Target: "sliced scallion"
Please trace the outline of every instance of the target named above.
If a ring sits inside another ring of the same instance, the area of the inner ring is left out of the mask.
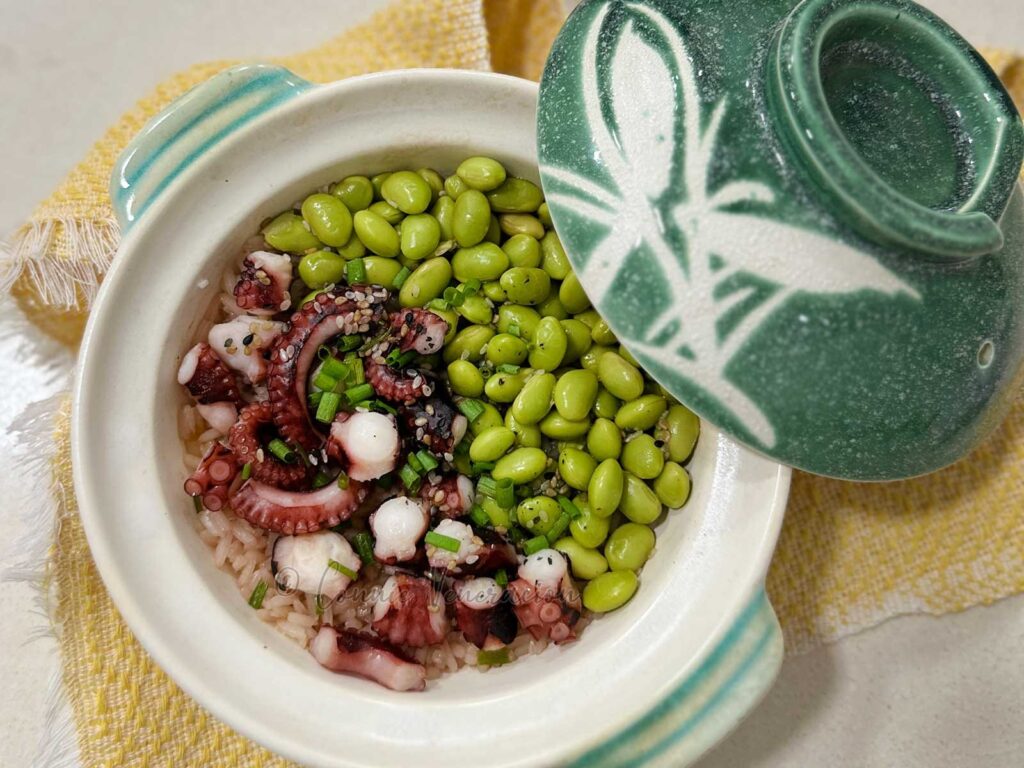
[[[332,478],[329,474],[323,471],[318,471],[312,482],[312,487],[315,489],[324,487],[330,483]]]
[[[496,482],[492,476],[486,475],[480,478],[477,483],[477,492],[482,495],[488,496],[493,498],[497,490],[497,480]]]
[[[338,381],[343,381],[348,377],[350,370],[348,366],[336,358],[332,357],[328,357],[323,363],[321,367],[321,373],[331,377]]]
[[[373,397],[375,393],[373,387],[368,383],[364,382],[348,389],[345,392],[345,397],[349,404],[356,404]]]
[[[491,522],[489,517],[485,511],[478,505],[474,504],[470,509],[469,516],[473,523],[479,527],[490,527]]]
[[[509,581],[507,572],[503,567],[496,572],[494,579],[499,586],[504,587],[508,585]]]
[[[483,405],[477,400],[470,398],[459,401],[458,405],[459,409],[471,424],[484,413],[485,409]]]
[[[365,284],[366,280],[366,271],[365,264],[362,258],[356,258],[346,263],[346,281],[351,285]]]
[[[521,368],[519,365],[511,364],[500,364],[496,367],[496,371],[501,373],[514,374],[518,374]]]
[[[568,513],[563,511],[559,516],[546,535],[551,541],[554,541],[561,537],[568,527],[570,523],[570,517]]]
[[[472,462],[471,467],[472,474],[477,475],[483,474],[494,470],[495,462]]]
[[[313,379],[313,385],[323,391],[331,392],[338,386],[338,379],[329,375],[322,369],[320,370]]]
[[[492,650],[482,650],[478,651],[477,660],[478,665],[489,666],[499,666],[509,663],[511,660],[508,647]]]
[[[549,547],[549,542],[546,536],[542,535],[538,535],[523,542],[523,550],[526,555],[531,555],[539,551]]]
[[[411,270],[407,267],[403,266],[396,275],[392,283],[392,287],[397,290],[400,289],[407,279],[411,274]]]
[[[560,506],[565,513],[568,514],[571,519],[576,519],[580,517],[582,513],[581,511],[571,500],[564,496],[559,496],[557,500]]]
[[[331,423],[340,407],[341,395],[334,392],[324,392],[321,397],[315,415],[316,420],[322,423]]]
[[[343,352],[346,352],[354,350],[360,347],[363,341],[361,336],[357,335],[341,336],[336,343],[336,347]]]
[[[365,376],[363,363],[362,359],[352,352],[346,355],[344,362],[349,366],[351,372],[348,379],[349,383],[353,385],[361,384],[365,382]]]
[[[353,541],[356,550],[364,564],[372,564],[375,560],[373,550],[373,540],[371,534],[366,531],[361,531],[354,536]]]
[[[268,445],[268,449],[276,458],[285,463],[294,463],[297,458],[297,453],[282,440],[278,438],[273,438]]]
[[[428,531],[425,537],[425,543],[450,552],[456,553],[460,550],[461,543],[459,539],[441,534],[434,531]]]
[[[386,413],[393,415],[397,414],[397,409],[385,402],[379,399],[371,401],[371,407]]]
[[[308,395],[308,401],[311,408],[316,409],[319,407],[323,393],[322,391],[314,391]]]
[[[254,609],[260,609],[262,605],[268,589],[267,583],[261,580],[260,580],[254,588],[248,600],[249,605]]]
[[[252,471],[252,466],[251,462],[246,462],[243,466],[241,472],[241,478],[243,481],[248,480],[251,475]]]
[[[503,478],[500,480],[496,481],[496,490],[494,494],[494,498],[498,505],[505,509],[511,508],[515,503],[515,488],[510,478]]]
[[[439,466],[439,462],[426,450],[420,450],[415,454],[422,467],[424,472],[429,472],[435,469]]]
[[[415,470],[418,475],[423,473],[424,468],[415,453],[410,453],[407,458],[408,464]]]
[[[419,489],[421,482],[420,475],[410,465],[406,464],[402,468],[399,473],[400,480],[409,492],[414,493]]]
[[[339,562],[329,558],[328,566],[347,577],[352,581],[355,581],[358,577],[358,573]]]

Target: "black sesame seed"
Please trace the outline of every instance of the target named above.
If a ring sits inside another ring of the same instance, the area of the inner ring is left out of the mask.
[[[251,333],[243,338],[242,342],[243,346],[247,346],[251,345],[254,339],[254,334]]]

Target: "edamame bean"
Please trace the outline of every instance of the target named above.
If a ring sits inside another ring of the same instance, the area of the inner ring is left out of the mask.
[[[541,240],[542,258],[542,267],[553,280],[564,280],[571,270],[571,266],[563,247],[555,231],[548,231]]]
[[[554,226],[551,218],[549,206],[546,202],[542,202],[537,210],[537,215],[539,219],[545,227],[545,228],[550,229]]]
[[[393,173],[384,180],[381,186],[381,194],[384,200],[405,214],[416,214],[421,213],[429,207],[433,198],[433,191],[425,179],[417,173],[410,171],[400,171]]]
[[[638,579],[634,571],[619,571],[613,570],[602,574],[589,581],[583,591],[583,604],[586,609],[598,613],[609,612],[620,608],[632,598],[638,588]]]
[[[488,157],[478,156],[473,156],[461,162],[456,171],[457,175],[472,189],[486,192],[499,188],[506,179],[506,169],[497,161]]]
[[[487,242],[497,245],[501,245],[501,229],[497,217],[491,215],[488,229],[484,239]]]
[[[343,245],[350,239],[352,231],[352,215],[342,201],[333,195],[321,193],[317,193],[307,197],[302,204],[301,209],[303,218],[320,241],[329,246],[336,247]]]
[[[527,343],[520,338],[506,333],[498,333],[489,340],[487,347],[486,356],[487,360],[496,366],[504,364],[519,365],[525,360],[528,354]]]
[[[497,480],[508,479],[517,485],[529,483],[544,474],[547,462],[547,456],[541,448],[520,447],[507,454],[497,461],[491,475]]]
[[[489,324],[493,318],[493,308],[485,297],[478,295],[466,296],[461,305],[457,308],[457,312],[472,323],[479,324]]]
[[[437,199],[440,194],[444,191],[444,179],[436,170],[429,168],[421,168],[415,172],[426,182],[432,191],[433,199]]]
[[[354,217],[355,232],[359,238],[369,250],[378,255],[391,258],[396,257],[400,249],[400,239],[392,226],[382,217],[374,211],[367,209],[356,213]]]
[[[647,525],[654,523],[662,513],[662,504],[656,495],[643,480],[629,472],[624,472],[623,492],[619,507],[625,516],[634,522]]]
[[[484,386],[483,375],[476,366],[466,360],[455,360],[447,366],[448,381],[453,391],[458,395],[465,397],[476,398],[482,394]]]
[[[437,219],[428,214],[416,214],[407,217],[402,221],[400,243],[401,253],[409,259],[418,261],[432,255],[440,243],[441,229]]]
[[[491,281],[500,278],[510,264],[505,252],[498,246],[489,242],[485,242],[472,247],[459,248],[455,253],[452,259],[452,266],[455,277],[460,281],[464,282],[473,279],[484,281]]]
[[[669,508],[675,509],[684,505],[690,495],[691,482],[687,470],[678,464],[670,461],[665,463],[662,471],[653,484],[653,488],[660,501]]]
[[[640,363],[636,359],[625,347],[624,345],[620,343],[617,352],[626,360],[635,366],[640,367]],[[653,382],[649,382],[652,384],[659,390],[661,390],[660,386]]]
[[[520,524],[536,535],[546,535],[561,515],[561,508],[555,499],[545,496],[535,496],[524,500],[517,506],[516,515]],[[533,450],[531,449],[518,449],[522,450]]]
[[[322,247],[322,243],[307,227],[302,217],[290,211],[286,211],[280,214],[265,226],[262,233],[266,242],[273,248],[290,253],[299,254]]]
[[[454,233],[453,224],[455,203],[451,197],[446,196],[438,198],[432,209],[431,213],[438,223],[440,231],[440,241],[445,242],[454,241]]]
[[[586,496],[580,495],[574,499],[574,504],[580,511],[580,515],[570,522],[569,530],[573,538],[582,546],[588,548],[595,548],[601,545],[608,536],[610,525],[610,519],[600,517],[594,514],[590,507]]]
[[[504,304],[498,308],[498,330],[503,333],[510,333],[514,327],[518,327],[521,337],[528,341],[532,339],[541,317],[537,311],[530,307],[514,304]]]
[[[357,236],[352,236],[346,244],[337,248],[338,255],[342,256],[346,261],[364,257],[366,253],[365,245],[361,242]]]
[[[609,518],[620,507],[625,486],[624,474],[620,464],[613,458],[608,458],[600,462],[593,472],[588,487],[588,496],[590,507],[594,515],[603,518]]]
[[[569,560],[573,575],[580,579],[589,580],[596,578],[608,570],[608,564],[604,556],[594,549],[589,549],[582,546],[571,537],[562,537],[552,547],[564,554]]]
[[[620,401],[604,388],[600,386],[593,410],[595,415],[601,418],[614,419],[620,406]]]
[[[540,245],[536,239],[526,234],[516,234],[507,240],[502,247],[508,257],[511,266],[516,267],[539,268],[541,261]]]
[[[597,377],[589,371],[576,369],[568,371],[559,378],[553,391],[553,398],[554,404],[559,413],[568,420],[577,421],[586,418],[596,399],[598,388]]]
[[[538,310],[542,316],[549,317],[553,317],[559,320],[567,319],[569,315],[567,311],[559,299],[556,291],[551,294],[547,299],[538,306]]]
[[[368,208],[373,201],[374,189],[370,179],[364,176],[355,175],[346,177],[330,188],[330,193],[342,201],[351,213]]]
[[[558,296],[561,303],[568,313],[575,314],[584,311],[590,307],[591,303],[583,289],[575,272],[570,272],[562,282],[560,286]]]
[[[492,402],[503,403],[512,403],[523,387],[524,383],[522,374],[496,373],[488,378],[484,390],[486,395]]]
[[[560,476],[569,486],[578,490],[586,490],[597,464],[593,457],[584,451],[574,448],[565,448],[560,451],[558,462]]]
[[[567,344],[566,334],[558,320],[550,317],[541,319],[534,331],[529,354],[529,363],[532,368],[548,371],[552,371],[560,366],[565,355]]]
[[[599,418],[594,421],[587,435],[587,449],[594,458],[599,462],[609,459],[618,459],[622,450],[622,435],[615,423],[606,418]]]
[[[666,444],[669,457],[673,462],[682,462],[689,458],[692,453],[698,437],[700,426],[698,417],[693,412],[681,405],[674,405],[669,409],[666,419],[668,437]]]
[[[539,423],[549,412],[552,406],[552,394],[556,381],[555,376],[547,372],[530,378],[512,404],[510,411],[518,422],[525,425],[533,425]]]
[[[559,321],[567,336],[567,349],[563,362],[563,366],[577,361],[588,351],[592,344],[589,329],[580,321],[570,318]]]
[[[363,260],[367,278],[367,283],[380,285],[391,287],[396,276],[401,269],[401,264],[394,259],[377,256],[367,256]]]
[[[639,370],[614,352],[607,352],[599,358],[597,374],[600,381],[608,391],[623,401],[628,401],[636,399],[643,393],[644,383],[643,377]]]
[[[664,456],[660,448],[656,445],[653,437],[643,432],[627,442],[623,448],[621,458],[621,464],[624,469],[644,480],[651,480],[659,476],[664,466]]]
[[[507,530],[512,522],[512,515],[515,511],[514,506],[511,510],[502,508],[493,498],[478,494],[476,503],[480,505],[483,510],[490,519],[495,528]],[[462,454],[462,456],[468,460],[468,454]]]
[[[405,218],[405,214],[397,208],[382,200],[372,204],[367,210],[377,214],[386,221],[393,226],[397,225]]]
[[[514,267],[501,274],[500,283],[510,301],[517,304],[532,305],[541,304],[550,294],[551,286],[550,277],[542,269],[521,267]]]
[[[617,338],[611,330],[606,321],[602,317],[591,327],[591,334],[595,343],[605,345],[612,345],[617,343]]]
[[[581,356],[580,363],[584,368],[597,374],[600,358],[607,353],[613,351],[610,347],[598,345],[592,345],[590,349]]]
[[[539,429],[536,425],[526,425],[522,424],[515,419],[510,407],[506,412],[504,419],[505,424],[515,435],[516,444],[525,447],[541,447],[542,443],[542,435]]]
[[[485,196],[480,191],[470,189],[461,194],[456,200],[453,217],[453,231],[455,239],[461,247],[466,248],[476,245],[483,241],[487,233],[490,223],[490,210]]]
[[[604,553],[608,563],[613,570],[630,571],[639,571],[649,558],[655,546],[656,540],[655,534],[648,526],[635,523],[625,523],[613,531],[609,537],[604,549]]]
[[[583,437],[590,429],[590,418],[575,421],[566,419],[557,412],[552,411],[540,421],[539,426],[541,433],[555,440],[568,441]]]
[[[647,430],[655,426],[666,410],[667,404],[663,396],[653,395],[644,395],[621,406],[615,416],[615,423],[622,429],[628,429],[642,431]]]
[[[503,420],[501,414],[494,405],[482,399],[480,402],[484,409],[483,413],[478,416],[470,425],[470,432],[474,437],[477,436],[489,428],[503,425]]]
[[[445,362],[449,363],[457,359],[467,359],[474,362],[480,361],[488,343],[494,334],[494,330],[484,325],[472,325],[458,331],[455,337],[444,349],[443,355]]]
[[[495,462],[510,449],[515,441],[515,434],[505,426],[494,426],[486,429],[474,438],[469,448],[469,455],[473,461],[482,462]]]
[[[423,307],[430,301],[441,296],[451,280],[452,272],[449,260],[442,257],[435,257],[422,262],[406,279],[399,292],[399,302],[402,307]]]
[[[601,317],[596,310],[590,309],[576,314],[574,318],[582,322],[591,330],[601,319]]]
[[[318,250],[303,256],[298,265],[299,276],[306,285],[314,289],[321,289],[328,285],[341,282],[345,274],[346,262],[342,257],[330,251]]]
[[[504,289],[498,281],[491,281],[483,284],[482,289],[485,297],[495,302],[503,302],[506,300],[507,296]]]
[[[509,236],[524,234],[539,239],[545,236],[545,231],[543,226],[536,217],[526,214],[512,213],[514,214],[502,214],[499,218],[500,227],[502,232]]]
[[[391,172],[384,172],[375,175],[370,179],[374,190],[374,199],[379,200],[383,199],[382,196],[382,187],[383,183],[391,174]]]
[[[539,187],[526,179],[514,177],[508,177],[501,185],[489,192],[487,196],[493,210],[499,213],[531,213],[537,210],[543,200],[543,194]]]

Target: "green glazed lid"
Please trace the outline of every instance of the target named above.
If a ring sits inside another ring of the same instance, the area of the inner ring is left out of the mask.
[[[574,10],[554,45],[541,84],[537,134],[541,176],[554,224],[582,284],[621,342],[676,398],[742,442],[778,461],[819,474],[860,480],[890,480],[926,473],[962,458],[1000,422],[1024,379],[1024,196],[1017,181],[1024,152],[1024,129],[1010,98],[975,50],[933,14],[905,0],[768,0],[739,4],[731,0],[589,0]]]

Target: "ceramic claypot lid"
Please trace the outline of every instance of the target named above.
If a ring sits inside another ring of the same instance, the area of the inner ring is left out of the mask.
[[[852,479],[895,479],[932,471],[965,456],[1001,419],[1018,390],[1024,356],[1024,197],[1017,182],[1024,146],[1020,117],[996,77],[966,42],[930,12],[903,0],[766,0],[738,5],[730,0],[590,1],[576,9],[557,39],[541,84],[537,138],[542,180],[558,233],[585,289],[627,350],[681,401],[744,443],[782,462],[817,473]]]

